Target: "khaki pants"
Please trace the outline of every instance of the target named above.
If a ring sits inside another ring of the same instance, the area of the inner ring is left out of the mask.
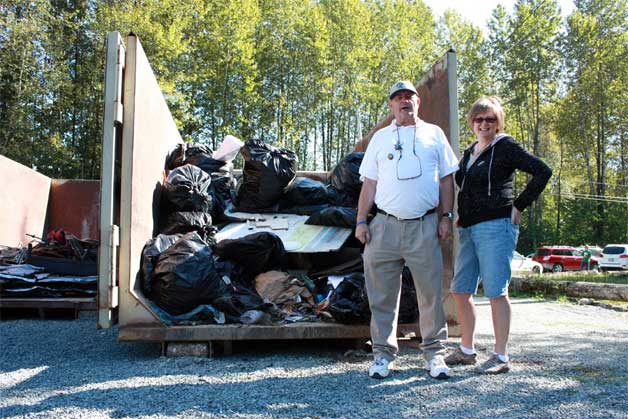
[[[372,317],[370,327],[374,356],[393,360],[398,352],[397,337],[397,326],[401,288],[401,275],[404,263],[408,266],[412,274],[416,290],[420,317],[419,322],[424,358],[429,361],[436,354],[445,355],[445,350],[442,341],[447,339],[446,321],[442,303],[442,255],[437,235],[438,215],[434,213],[426,216],[423,220],[402,221],[390,216],[378,214],[369,226],[371,238],[364,251],[365,280]]]

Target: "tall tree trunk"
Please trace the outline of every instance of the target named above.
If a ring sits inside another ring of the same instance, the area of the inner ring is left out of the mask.
[[[599,72],[600,76],[598,85],[599,91],[599,109],[597,113],[597,127],[596,144],[597,148],[596,152],[597,158],[596,160],[597,176],[595,187],[596,195],[600,198],[605,196],[605,140],[604,136],[605,100],[604,84],[602,75],[603,73]],[[605,208],[605,202],[598,199],[596,207],[598,217],[594,224],[595,228],[595,240],[599,242],[604,240]]]

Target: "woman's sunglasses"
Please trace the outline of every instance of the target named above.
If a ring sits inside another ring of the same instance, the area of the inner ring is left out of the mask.
[[[480,124],[483,122],[486,122],[492,124],[497,122],[497,118],[495,117],[477,117],[473,119],[474,124],[475,123]]]

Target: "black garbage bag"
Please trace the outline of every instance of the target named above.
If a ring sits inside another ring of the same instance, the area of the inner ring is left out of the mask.
[[[328,193],[333,204],[339,206],[344,206],[353,207],[357,206],[362,184],[360,178],[359,169],[364,156],[364,152],[355,152],[348,155],[340,161],[331,174],[329,180],[330,187]]]
[[[228,174],[216,173],[212,174],[212,188],[215,192],[217,196],[224,201],[230,201],[233,197],[232,195],[236,186],[236,180],[230,172]]]
[[[250,140],[246,142],[244,147],[240,151],[245,161],[242,181],[238,189],[235,204],[239,211],[250,212],[257,212],[277,204],[284,190],[295,177],[297,168],[297,158],[294,152],[286,149],[281,149],[268,145],[261,141]]]
[[[307,264],[306,268],[308,276],[314,278],[325,277],[335,275],[339,276],[364,271],[364,267],[362,253],[361,249],[357,248],[351,248],[344,246],[337,251],[325,252],[308,254],[305,260]]]
[[[189,312],[178,315],[172,315],[162,309],[153,302],[149,302],[151,308],[167,326],[199,325],[200,324],[226,324],[226,318],[225,314],[209,304],[200,305],[191,311]]]
[[[210,175],[211,181],[209,192],[212,198],[212,209],[211,213],[217,221],[223,220],[223,216],[228,201],[232,200],[235,192],[236,183],[233,174],[233,163],[212,159],[213,152],[208,146],[195,143],[184,143],[178,145],[169,155],[166,160],[166,169],[173,170],[186,164],[191,164],[199,168]]]
[[[296,177],[292,183],[287,187],[281,197],[279,204],[280,209],[289,207],[298,206],[320,205],[328,203],[328,198],[327,187],[321,182],[305,177]]]
[[[337,322],[345,324],[368,324],[371,316],[365,284],[364,275],[360,273],[354,273],[344,278],[333,292],[330,298],[330,303],[327,310]]]
[[[159,255],[166,250],[181,238],[182,234],[175,234],[171,235],[163,234],[159,234],[159,235],[147,241],[142,251],[140,270],[138,273],[138,277],[142,289],[145,295],[150,298],[152,290],[151,282],[151,278],[154,268],[155,263]]]
[[[230,172],[233,166],[231,163],[213,159],[213,151],[209,146],[197,143],[179,143],[173,151],[167,156],[165,166],[169,171],[186,164],[191,164],[200,168],[208,174],[223,172]]]
[[[285,249],[281,240],[277,235],[267,232],[257,232],[239,239],[229,239],[223,240],[217,243],[214,250],[216,255],[220,257],[231,261],[242,267],[242,278],[248,285],[259,274],[270,270],[281,269],[285,263],[286,254]]]
[[[186,313],[203,304],[210,304],[222,311],[228,311],[230,298],[229,290],[226,284],[215,270],[211,249],[195,231],[183,236],[158,256],[151,278],[152,291],[151,296],[153,301],[160,307],[172,315],[178,315]]]
[[[170,172],[164,186],[164,197],[168,206],[177,211],[190,211],[211,212],[212,206],[212,197],[210,193],[211,180],[210,176],[197,167],[192,165],[185,165],[177,168]]]
[[[228,323],[240,323],[240,316],[250,310],[257,310],[267,312],[272,312],[272,304],[265,303],[264,301],[256,291],[242,286],[238,286],[236,287],[231,287],[230,295],[214,300],[214,305],[225,313],[225,317]]]
[[[166,170],[173,170],[178,167],[184,165],[186,144],[184,143],[179,143],[173,151],[167,156],[165,166]]]
[[[308,215],[308,216],[321,211],[329,207],[328,203],[321,205],[311,205],[297,206],[282,208],[277,207],[274,212],[285,214]]]
[[[191,164],[200,168],[208,174],[218,173],[231,172],[233,165],[230,163],[218,160],[212,159],[213,152],[210,147],[202,144],[195,143],[191,143],[186,146],[184,164]]]
[[[309,217],[304,224],[331,226],[349,228],[356,228],[357,210],[358,209],[345,207],[328,207],[320,211],[312,214]]]
[[[225,174],[219,173],[214,173],[211,175],[212,181],[210,189],[210,192],[212,196],[212,215],[217,223],[229,220],[229,218],[224,216],[224,212],[229,204],[233,199],[235,194],[235,189],[236,183],[233,176],[230,172]]]
[[[227,278],[227,282],[235,284],[241,284],[247,282],[242,278],[245,278],[244,268],[240,265],[232,261],[219,257],[214,250],[214,265],[216,270],[222,279]]]
[[[162,229],[161,233],[166,234],[184,234],[195,230],[207,244],[211,246],[215,245],[215,235],[217,230],[212,224],[212,218],[210,214],[203,212],[193,212],[176,212],[172,213],[167,217],[166,226]]]
[[[414,284],[413,278],[408,267],[404,266],[402,273],[402,278],[401,293],[398,323],[413,323],[417,321],[419,314],[417,299],[417,295]]]

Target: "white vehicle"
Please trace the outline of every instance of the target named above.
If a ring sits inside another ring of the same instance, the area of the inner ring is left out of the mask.
[[[599,258],[599,266],[600,270],[623,269],[628,269],[628,244],[607,244]]]
[[[511,273],[528,273],[543,274],[543,268],[541,264],[531,259],[526,257],[515,251],[511,262]]]

